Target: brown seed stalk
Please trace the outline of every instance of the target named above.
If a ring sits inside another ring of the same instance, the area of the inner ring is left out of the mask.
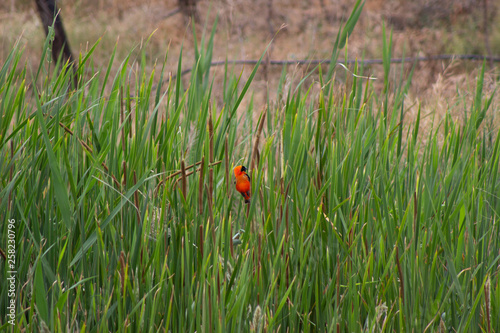
[[[212,233],[213,241],[215,245],[215,230],[213,213],[212,200],[212,194],[209,190],[209,189],[205,184],[205,189],[207,192],[207,196],[209,215],[209,223]]]
[[[186,173],[186,177],[187,177],[201,170],[201,168],[197,168],[197,169],[190,172]],[[222,161],[217,161],[219,162],[214,163],[208,167],[211,167],[218,164],[222,163]],[[174,188],[177,184],[181,179],[182,178],[178,178],[174,183]],[[176,172],[176,176],[177,175],[182,173],[183,172],[180,171]],[[169,180],[171,178],[173,178],[169,176]],[[186,170],[188,169],[186,166]]]
[[[162,184],[178,175],[182,173],[182,171],[180,170],[171,174],[161,181],[160,181],[155,190],[155,193],[158,193],[159,188]],[[185,169],[188,170],[192,168],[201,164],[201,160],[200,162],[196,162],[196,163],[186,167]],[[223,162],[221,161],[217,161],[208,165],[209,168],[219,164]],[[198,168],[197,170],[186,174],[187,177],[195,172],[201,170]]]
[[[186,199],[187,193],[187,181],[186,177],[185,163],[183,159],[181,162],[181,187],[184,198],[185,199]]]
[[[396,245],[396,263],[397,265],[400,282],[400,297],[402,301],[403,306],[404,304],[404,283],[402,271],[400,264],[398,247]]]
[[[122,161],[123,175],[123,185],[126,189],[127,177],[127,173],[126,162],[124,161]]]
[[[109,169],[106,164],[103,161],[101,164],[105,170],[113,180],[115,184],[116,188],[120,188],[120,185],[118,181],[114,175],[110,174],[109,173]],[[85,150],[87,150],[91,155],[93,152],[92,148],[79,138],[77,138],[78,141],[82,146]],[[59,122],[60,127],[62,127],[65,131],[66,132],[72,136],[75,134],[66,126],[61,122]],[[53,116],[50,115],[49,116],[52,120]]]
[[[203,156],[202,158],[201,165],[199,169],[200,170],[199,183],[199,193],[198,197],[199,213],[201,216],[203,213],[203,193],[204,173],[204,165],[205,157]]]
[[[122,294],[124,293],[124,289],[125,273],[125,267],[126,269],[125,262],[125,256],[123,251],[121,251],[120,254],[119,258],[120,264],[120,272],[121,288]]]
[[[214,150],[213,143],[214,135],[212,117],[212,110],[210,106],[209,107],[209,117],[208,122],[209,142],[209,164],[213,163],[214,159]],[[209,185],[208,190],[211,196],[213,192],[213,170],[209,168]]]

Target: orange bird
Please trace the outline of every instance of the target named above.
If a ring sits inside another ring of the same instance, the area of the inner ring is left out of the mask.
[[[245,166],[237,166],[234,168],[234,172],[236,179],[236,190],[241,193],[245,200],[245,203],[250,203],[250,198],[251,182],[250,184],[251,179],[249,175],[246,173],[247,169]]]

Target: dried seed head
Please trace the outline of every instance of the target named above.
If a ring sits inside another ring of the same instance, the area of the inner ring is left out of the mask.
[[[386,303],[385,302],[376,306],[376,321],[379,322],[381,318],[386,316],[388,308],[386,305]]]
[[[254,317],[253,315],[252,325],[254,329],[254,330],[259,331],[260,328],[262,323],[262,313],[261,309],[259,305],[257,305],[256,309],[255,307]]]
[[[440,321],[438,331],[439,333],[443,333],[447,332],[446,327],[445,320],[444,322],[445,314],[447,313],[443,313],[440,318]]]

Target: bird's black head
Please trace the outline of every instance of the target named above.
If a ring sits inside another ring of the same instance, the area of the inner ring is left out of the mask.
[[[246,172],[247,170],[248,169],[244,166],[241,167],[241,172]]]

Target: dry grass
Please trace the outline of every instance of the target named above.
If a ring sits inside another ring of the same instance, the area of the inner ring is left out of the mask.
[[[256,0],[249,5],[245,0],[200,1],[198,7],[202,23],[196,24],[197,38],[201,39],[205,22],[209,28],[219,16],[213,60],[236,59],[257,59],[274,34],[275,38],[268,52],[269,59],[290,60],[308,58],[328,58],[339,26],[351,9],[349,0],[316,1]],[[134,1],[96,0],[92,1],[66,1],[61,9],[66,30],[74,53],[84,52],[100,38],[100,45],[94,54],[96,68],[105,68],[113,47],[118,46],[114,68],[115,72],[123,58],[135,47],[135,55],[148,37],[153,34],[147,48],[149,70],[162,61],[167,50],[171,55],[167,63],[167,72],[175,73],[177,69],[177,57],[183,45],[184,68],[191,66],[194,56],[192,28],[186,26],[186,19],[180,13],[166,18],[177,6],[177,1],[149,0],[138,5]],[[394,56],[418,56],[445,53],[476,53],[485,54],[481,5],[481,0],[459,0],[447,5],[428,5],[426,1],[374,0],[368,2],[348,45],[348,58],[381,58],[382,21],[386,21],[393,30]],[[451,105],[472,97],[459,95],[475,84],[469,78],[475,78],[480,64],[460,61],[435,61],[417,63],[411,89],[406,106],[411,106],[407,112],[409,119],[415,116],[418,105],[422,105],[423,114],[437,114],[422,121],[423,126],[439,120]],[[36,69],[44,36],[37,14],[29,1],[20,1],[14,8],[9,1],[0,6],[0,24],[3,32],[0,37],[0,61],[5,58],[13,44],[20,35],[25,48],[24,56],[32,70]],[[281,67],[271,67],[264,64],[252,86],[254,109],[260,110],[266,102],[268,92],[271,102],[280,102],[275,90],[281,73]],[[499,6],[489,1],[489,18],[490,41],[493,53],[500,54],[500,28],[493,24]],[[310,69],[305,66],[288,66],[287,83],[293,85]],[[217,89],[223,82],[223,68],[215,68],[215,102],[223,101]],[[497,85],[495,78],[498,72],[497,68],[490,68],[487,76],[488,84],[485,88],[487,92],[493,91]],[[383,78],[383,66],[373,65],[365,69],[365,75]],[[251,66],[234,68],[236,76],[243,70],[242,83],[250,73]],[[381,89],[384,82],[380,79],[374,81],[375,88]],[[336,76],[340,82],[349,74],[340,73]],[[251,94],[247,94],[242,109],[250,102]],[[394,70],[393,76],[396,81],[401,74]],[[410,71],[410,66],[405,66],[405,72]],[[492,106],[498,107],[498,98]]]

